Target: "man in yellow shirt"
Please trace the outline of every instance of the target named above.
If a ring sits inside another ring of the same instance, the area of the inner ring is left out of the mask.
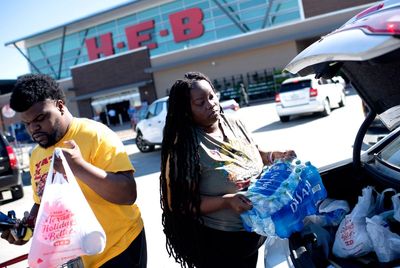
[[[28,74],[18,78],[10,99],[10,106],[16,111],[21,113],[21,118],[33,140],[38,144],[33,151],[30,162],[31,179],[34,195],[34,204],[30,212],[29,219],[35,222],[38,211],[52,155],[55,147],[61,147],[69,165],[95,215],[106,233],[107,240],[105,249],[101,254],[90,256],[82,256],[84,267],[146,267],[147,261],[146,239],[142,220],[139,208],[134,203],[137,197],[136,185],[133,175],[134,169],[124,148],[117,134],[104,125],[90,119],[73,117],[66,106],[65,94],[55,81],[47,75]],[[11,235],[7,236],[3,233],[2,237],[14,244],[22,244],[20,240],[14,240]],[[62,171],[60,164],[58,159],[55,163],[55,170]]]

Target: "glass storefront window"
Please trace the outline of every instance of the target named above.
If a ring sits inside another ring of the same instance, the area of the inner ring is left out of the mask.
[[[196,1],[189,1],[189,3],[187,4],[185,4],[185,8],[191,8],[196,7],[200,8],[204,11],[208,9],[209,9],[210,6],[208,2],[206,1],[194,2]]]
[[[36,61],[42,58],[42,55],[38,47],[39,46],[35,46],[27,49],[29,58],[33,61]]]
[[[261,21],[263,20],[266,13],[266,9],[264,8],[251,8],[253,9],[248,9],[244,12],[241,12],[240,16],[242,20],[251,20],[258,19]]]
[[[182,1],[173,1],[173,2],[165,4],[160,6],[160,9],[161,13],[170,13],[172,11],[177,11],[182,9],[183,8],[182,3]]]
[[[57,39],[47,42],[42,45],[42,49],[44,50],[47,57],[54,55],[59,55],[61,51],[61,38],[57,38]]]
[[[114,35],[118,34],[117,33],[116,30],[116,25],[115,21],[110,21],[112,22],[105,23],[98,26],[97,27],[97,34],[100,35],[110,32]]]
[[[73,33],[75,34],[68,35],[65,37],[64,50],[65,51],[66,51],[70,50],[75,49],[80,46],[81,42],[81,40],[78,33]]]
[[[190,42],[193,46],[196,45],[200,45],[206,42],[210,42],[214,40],[216,40],[215,33],[214,31],[210,31],[212,32],[208,32],[204,33],[201,39],[195,39],[190,41]]]
[[[296,12],[293,12],[285,14],[281,14],[280,16],[276,16],[273,24],[279,24],[288,22],[296,20],[299,16],[300,16],[299,11],[294,11]]]
[[[159,17],[159,11],[158,7],[156,8],[152,8],[148,10],[139,12],[137,15],[138,22],[139,21],[143,21],[151,19],[154,19]]]
[[[229,37],[240,34],[242,33],[240,29],[236,26],[229,26],[227,27],[221,28],[217,30],[216,29],[217,38],[220,39]]]
[[[270,1],[273,1],[269,15],[272,23],[265,26],[269,27],[290,21],[301,19],[298,0],[227,0],[221,1],[222,9],[212,0],[176,0],[113,20],[65,36],[63,62],[69,62],[63,64],[63,76],[67,72],[64,68],[89,61],[86,45],[82,40],[90,38],[96,38],[105,33],[112,33],[114,52],[120,53],[128,50],[125,28],[133,25],[151,20],[155,20],[155,28],[139,33],[143,35],[147,33],[151,33],[151,40],[142,42],[142,46],[151,43],[157,43],[157,48],[150,50],[151,57],[180,50],[186,48],[216,41],[225,38],[243,34],[242,30],[235,24],[235,20],[241,21],[249,31],[260,30]],[[203,35],[196,38],[175,44],[172,28],[170,24],[170,15],[194,7],[202,9],[204,31]],[[61,37],[32,47],[27,48],[29,57],[42,70],[55,69],[58,73],[59,56],[61,49]],[[168,30],[168,35],[161,36],[162,30]],[[47,66],[46,58],[50,59],[51,66]],[[117,48],[122,41],[126,46]],[[229,17],[226,12],[230,13]]]
[[[263,9],[264,8],[267,6],[265,5],[267,1],[265,0],[247,0],[245,1],[240,1],[239,6],[241,11],[242,10],[249,8],[252,8],[256,6],[262,5]]]
[[[126,17],[119,19],[117,21],[119,27],[124,28],[127,26],[137,23],[137,21],[136,14],[132,14],[134,15],[130,15]]]
[[[37,68],[41,68],[48,65],[47,64],[47,63],[45,59],[38,59],[40,60],[33,61],[33,62]]]
[[[233,24],[232,23],[232,20],[229,18],[225,16],[221,16],[217,18],[216,17],[215,24],[215,28],[223,27],[229,25]]]

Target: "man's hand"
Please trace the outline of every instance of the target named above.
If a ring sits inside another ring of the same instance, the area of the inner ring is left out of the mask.
[[[79,147],[74,140],[70,140],[64,142],[65,147],[61,148],[62,151],[64,156],[72,170],[81,165],[85,161],[83,158]],[[59,157],[55,156],[54,167],[55,171],[56,171],[60,173],[65,174],[65,171],[63,166],[62,163],[61,157]]]

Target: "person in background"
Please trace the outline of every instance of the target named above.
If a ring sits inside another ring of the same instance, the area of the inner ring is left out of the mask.
[[[135,107],[134,106],[130,106],[130,108],[128,110],[128,114],[130,119],[131,125],[131,126],[134,130],[136,129],[137,121],[137,111]]]
[[[240,82],[240,95],[241,93],[240,105],[242,106],[244,105],[249,106],[249,103],[247,90],[242,82],[241,84]]]
[[[66,105],[65,94],[56,82],[49,76],[38,74],[28,74],[18,78],[11,95],[10,102],[11,108],[20,113],[23,122],[32,138],[37,144],[32,153],[30,160],[31,181],[34,195],[34,203],[28,217],[27,222],[35,222],[44,188],[52,154],[56,147],[61,147],[67,161],[78,181],[79,185],[95,215],[105,231],[107,239],[105,250],[101,254],[90,256],[81,256],[85,267],[147,267],[147,255],[145,231],[139,208],[135,203],[137,196],[136,182],[133,175],[134,169],[121,141],[116,133],[103,124],[87,118],[79,118],[72,116]],[[15,240],[9,232],[3,232],[1,237],[13,244],[23,244],[22,240]],[[61,159],[56,159],[54,166],[57,171],[63,172]]]
[[[110,124],[114,126],[115,126],[117,122],[115,121],[117,121],[116,112],[116,111],[112,108],[108,110],[108,115]]]
[[[266,238],[254,233],[245,231],[240,217],[241,213],[252,208],[252,203],[244,194],[251,182],[259,176],[264,165],[272,164],[275,159],[293,159],[295,155],[294,151],[276,152],[263,151],[257,146],[241,122],[224,114],[219,104],[215,89],[207,76],[198,72],[189,72],[173,84],[170,91],[168,108],[161,152],[160,194],[162,211],[162,223],[166,237],[168,253],[183,267],[213,268],[228,267],[242,268],[247,267],[256,267],[259,248]]]

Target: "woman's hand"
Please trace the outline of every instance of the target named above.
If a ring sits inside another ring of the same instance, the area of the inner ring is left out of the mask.
[[[267,151],[259,149],[259,152],[262,159],[264,165],[271,165],[273,164],[275,160],[280,159],[287,161],[291,161],[297,157],[296,153],[292,150],[287,150],[283,152],[279,151]]]
[[[278,159],[289,161],[290,161],[296,158],[297,157],[296,153],[292,150],[287,150],[284,152],[277,151],[271,152],[271,154],[272,162]]]
[[[245,196],[243,194],[237,193],[235,194],[225,194],[223,197],[224,202],[227,208],[231,209],[240,214],[241,213],[245,211],[249,210],[253,208],[252,202]]]

